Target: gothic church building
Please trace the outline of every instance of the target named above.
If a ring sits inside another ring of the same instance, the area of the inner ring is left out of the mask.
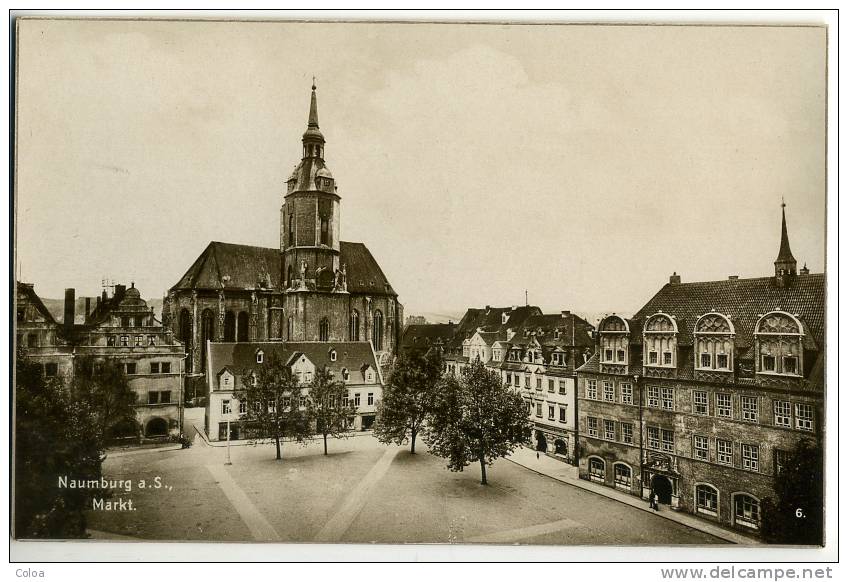
[[[212,242],[164,297],[163,320],[186,345],[186,373],[203,375],[206,365],[207,340],[229,342],[306,341],[329,342],[370,341],[379,364],[384,364],[397,347],[402,330],[403,314],[399,298],[365,244],[340,241],[340,198],[335,180],[324,160],[325,140],[318,123],[316,88],[313,84],[307,131],[302,136],[303,149],[302,158],[287,181],[280,214],[280,249]]]

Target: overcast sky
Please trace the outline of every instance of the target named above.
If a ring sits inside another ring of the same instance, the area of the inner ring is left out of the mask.
[[[792,253],[815,273],[824,269],[825,159],[825,29],[783,27],[559,26],[21,21],[18,59],[17,246],[22,277],[44,297],[61,297],[65,287],[76,287],[78,296],[98,293],[102,276],[137,285],[145,297],[161,297],[212,240],[275,247],[279,245],[279,213],[285,180],[299,159],[313,73],[317,78],[320,126],[327,140],[326,159],[340,187],[342,240],[365,242],[404,302],[406,313],[461,311],[470,306],[519,304],[525,297],[546,311],[635,312],[677,271],[685,281],[769,275],[779,249],[781,197],[785,198]]]

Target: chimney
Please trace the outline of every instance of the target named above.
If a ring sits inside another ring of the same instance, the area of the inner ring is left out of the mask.
[[[680,284],[681,282],[681,276],[676,273],[676,271],[670,276],[669,280],[669,284]]]
[[[561,312],[562,318],[566,318],[570,317],[571,313],[570,310],[564,310],[562,311]]]
[[[739,277],[738,275],[730,275],[728,278],[728,280],[732,281],[736,281],[740,278]]]
[[[65,327],[68,328],[72,327],[74,323],[75,311],[75,288],[66,288],[65,291],[64,314],[63,322]]]

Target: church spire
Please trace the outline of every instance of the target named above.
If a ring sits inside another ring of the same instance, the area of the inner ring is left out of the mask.
[[[302,138],[303,144],[303,158],[319,158],[323,159],[324,137],[319,128],[318,122],[316,86],[314,76],[313,79],[311,98],[307,129]]]
[[[786,204],[782,200],[782,226],[780,247],[778,256],[774,263],[776,276],[789,274],[790,275],[795,275],[797,271],[797,262],[792,253],[790,248],[786,223],[785,210]]]

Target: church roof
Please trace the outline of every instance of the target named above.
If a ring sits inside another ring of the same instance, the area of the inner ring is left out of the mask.
[[[282,255],[279,249],[227,243],[212,241],[171,290],[204,289],[282,290],[284,286],[282,276]],[[363,243],[340,241],[340,263],[346,266],[348,292],[353,293],[368,293],[376,295],[396,295],[376,260]]]

